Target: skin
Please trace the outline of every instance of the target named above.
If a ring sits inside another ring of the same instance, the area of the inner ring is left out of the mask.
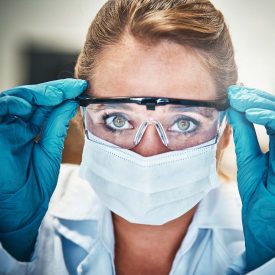
[[[216,90],[213,78],[194,50],[165,40],[154,45],[146,45],[138,41],[129,35],[125,35],[120,43],[104,49],[99,57],[90,86],[94,96],[99,97],[132,96],[142,96],[165,97],[204,100],[216,100]],[[118,275],[148,274],[169,274],[174,258],[191,222],[197,206],[181,216],[163,225],[157,226],[134,224],[113,213],[113,220],[115,236],[115,267]],[[162,143],[154,127],[149,126],[139,144],[132,150],[145,157],[163,153],[169,151]],[[230,130],[228,127],[219,145],[220,154],[229,141]]]

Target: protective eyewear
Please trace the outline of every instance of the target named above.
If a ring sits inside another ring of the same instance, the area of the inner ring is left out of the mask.
[[[154,126],[163,144],[171,150],[180,150],[189,148],[203,144],[210,141],[217,142],[225,116],[225,111],[229,105],[227,99],[216,101],[203,101],[180,99],[148,97],[127,97],[105,98],[93,98],[85,94],[77,98],[82,108],[84,128],[87,138],[91,140],[93,135],[119,147],[127,149],[131,149],[138,145],[148,127]]]

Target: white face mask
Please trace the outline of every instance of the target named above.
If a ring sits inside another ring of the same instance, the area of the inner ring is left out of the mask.
[[[114,146],[103,140],[93,136],[92,140],[86,140],[84,147],[83,156],[80,171],[80,176],[89,182],[103,203],[113,212],[130,222],[134,223],[152,225],[161,225],[179,217],[184,214],[193,207],[212,189],[218,186],[216,167],[216,149],[217,145],[212,141],[202,145],[180,151],[173,151],[149,157],[144,157],[129,150]]]

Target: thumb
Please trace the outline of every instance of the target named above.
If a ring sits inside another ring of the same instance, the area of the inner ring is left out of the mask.
[[[41,137],[39,142],[41,147],[46,154],[51,158],[56,159],[59,163],[61,160],[61,156],[64,146],[64,141],[66,137],[69,125],[69,121],[74,117],[77,111],[78,103],[71,101],[66,101],[54,109],[50,115],[42,132]]]
[[[253,124],[246,119],[245,114],[237,111],[231,107],[230,107],[228,111],[228,121],[231,125],[233,129],[233,135],[234,139],[236,156],[237,160],[238,176],[238,185],[240,194],[242,199],[252,191],[256,186],[252,186],[255,181],[251,180],[251,177],[254,177],[254,173],[258,171],[259,167],[259,163],[258,162],[259,158],[262,154],[258,141],[256,133]]]
[[[237,157],[237,164],[242,165],[248,163],[256,157],[262,154],[258,141],[256,133],[253,124],[246,119],[245,114],[237,111],[231,107],[228,111],[227,116],[228,114],[228,121],[231,125],[233,129],[233,134],[235,146],[235,149]]]

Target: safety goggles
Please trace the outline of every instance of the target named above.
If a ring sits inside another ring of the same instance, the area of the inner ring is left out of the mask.
[[[189,148],[203,144],[211,141],[216,142],[220,135],[223,123],[225,120],[225,111],[229,105],[228,100],[224,99],[219,101],[203,101],[167,98],[145,97],[126,97],[104,98],[94,98],[84,94],[77,98],[82,108],[83,120],[86,137],[91,140],[93,135],[97,137],[122,148],[131,149],[138,145],[148,127],[154,126],[163,144],[171,150],[180,150]]]

